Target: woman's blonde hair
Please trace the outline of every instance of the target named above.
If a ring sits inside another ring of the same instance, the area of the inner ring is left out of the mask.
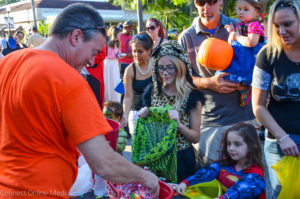
[[[267,56],[273,60],[277,57],[279,57],[280,54],[283,49],[283,45],[279,36],[276,31],[274,23],[274,18],[276,11],[281,10],[279,9],[284,9],[289,8],[287,9],[292,9],[294,13],[298,19],[298,23],[300,23],[300,9],[299,11],[300,5],[300,1],[298,0],[276,0],[271,7],[268,20],[268,33],[267,52]],[[300,25],[299,27],[299,34],[300,32]]]
[[[176,79],[176,87],[177,93],[175,102],[174,107],[177,111],[182,105],[183,102],[184,104],[184,99],[186,99],[189,92],[185,92],[190,88],[186,78],[187,69],[186,65],[182,60],[175,56],[171,55],[166,55],[176,67],[177,72]]]

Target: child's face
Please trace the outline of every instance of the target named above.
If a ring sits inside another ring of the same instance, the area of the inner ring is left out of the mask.
[[[238,17],[242,22],[247,23],[257,20],[259,18],[259,14],[260,14],[257,9],[255,9],[252,5],[245,1],[241,0],[239,0],[237,4],[238,10]]]
[[[227,151],[230,156],[232,159],[233,160],[239,162],[239,161],[243,161],[245,160],[248,153],[248,147],[246,143],[242,137],[235,131],[230,131],[227,136]]]

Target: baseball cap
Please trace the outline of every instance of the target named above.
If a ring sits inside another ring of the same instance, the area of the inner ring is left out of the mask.
[[[126,26],[133,26],[133,22],[129,20],[128,20],[124,22],[123,24],[124,28]]]

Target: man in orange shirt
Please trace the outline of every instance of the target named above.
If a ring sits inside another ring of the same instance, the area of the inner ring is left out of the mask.
[[[153,174],[129,163],[120,155],[112,150],[103,135],[111,130],[102,113],[95,97],[87,82],[81,76],[79,72],[82,66],[93,63],[94,56],[99,53],[106,41],[104,23],[102,18],[95,9],[84,4],[74,4],[64,9],[57,17],[52,27],[49,39],[36,49],[27,49],[16,51],[1,59],[0,66],[0,198],[68,198],[70,188],[74,182],[77,174],[76,162],[78,153],[77,148],[82,152],[93,171],[102,177],[113,182],[122,183],[139,182],[149,187],[156,198],[159,190],[157,177]]]

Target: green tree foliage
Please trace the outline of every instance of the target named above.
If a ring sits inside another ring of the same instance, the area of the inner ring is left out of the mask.
[[[163,24],[165,28],[171,28],[176,27],[181,31],[184,26],[189,27],[193,19],[197,14],[196,10],[194,7],[194,0],[141,0],[143,5],[143,9],[146,13],[150,14],[151,17],[155,17],[160,20]],[[237,0],[223,0],[222,11],[225,15],[232,17],[237,17],[236,10],[236,4]],[[108,0],[115,5],[120,6],[124,9],[136,9],[136,0]],[[268,3],[266,12],[268,12],[271,4],[276,0],[267,0]]]
[[[6,5],[12,3],[18,2],[22,0],[0,0],[0,6]]]
[[[41,21],[40,21],[38,25],[38,29],[39,33],[43,35],[44,36],[49,35],[49,32],[52,25],[52,23]]]
[[[154,17],[160,20],[164,26],[164,28],[177,28],[180,30],[185,26],[189,26],[190,24],[191,19],[190,14],[190,3],[188,3],[192,0],[142,0],[143,8],[143,9],[146,13],[150,14],[151,17]],[[136,9],[136,0],[108,0],[112,3],[117,6],[119,6],[123,9]]]

